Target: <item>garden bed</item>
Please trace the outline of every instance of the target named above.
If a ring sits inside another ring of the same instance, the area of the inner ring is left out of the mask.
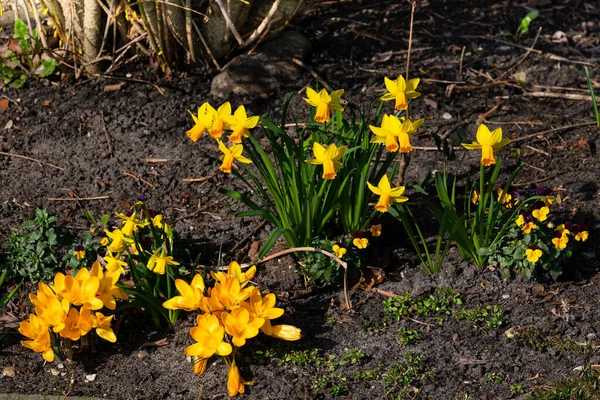
[[[406,183],[412,183],[425,173],[442,168],[442,156],[434,150],[431,134],[459,136],[470,143],[479,123],[501,128],[514,143],[503,151],[507,171],[522,161],[526,166],[515,182],[521,189],[533,184],[554,188],[563,200],[553,207],[552,215],[586,221],[591,237],[566,265],[557,283],[546,277],[502,279],[495,268],[480,268],[464,262],[455,248],[451,249],[439,275],[429,276],[418,263],[400,227],[384,218],[385,265],[381,265],[385,280],[372,288],[358,285],[349,292],[354,310],[345,311],[343,291],[337,287],[307,290],[296,272],[297,260],[289,257],[258,269],[256,281],[278,295],[285,321],[302,329],[303,340],[288,343],[261,336],[238,358],[242,376],[257,383],[246,388],[247,398],[377,398],[492,399],[521,398],[545,386],[556,391],[595,375],[600,336],[598,236],[600,160],[595,148],[600,131],[594,124],[583,67],[587,65],[597,85],[600,68],[600,8],[591,2],[557,2],[539,7],[540,15],[520,41],[500,34],[504,31],[514,32],[528,10],[511,2],[449,2],[439,5],[424,3],[416,12],[410,77],[420,77],[422,97],[411,106],[411,115],[426,121],[416,137]],[[218,172],[219,148],[205,140],[192,145],[185,133],[193,123],[187,113],[207,100],[213,71],[192,71],[168,81],[143,65],[124,67],[120,79],[96,79],[84,82],[31,81],[19,90],[4,88],[1,94],[9,100],[8,109],[0,112],[0,240],[4,243],[26,215],[31,217],[38,205],[60,217],[60,224],[80,234],[89,229],[82,212],[89,210],[94,214],[122,212],[144,192],[150,205],[162,212],[202,264],[216,266],[219,250],[242,262],[255,242],[263,243],[273,228],[259,219],[234,217],[244,206],[216,193],[222,187],[244,190],[238,181]],[[73,361],[44,362],[40,355],[21,346],[16,326],[32,309],[27,303],[27,285],[0,314],[0,392],[100,397],[115,399],[191,399],[227,396],[225,363],[211,362],[205,375],[196,377],[182,350],[192,342],[193,315],[180,320],[171,331],[156,329],[135,310],[120,315],[117,343],[100,342],[95,352],[76,353]],[[287,27],[304,33],[315,47],[310,67],[334,89],[344,88],[347,101],[376,104],[384,93],[383,78],[404,73],[410,11],[406,3],[386,2],[375,6],[364,3],[317,1],[313,10]],[[279,115],[286,92],[275,92],[262,99],[229,98],[234,106],[244,104],[250,115]],[[427,312],[420,298],[442,298],[450,288],[462,301]],[[408,291],[411,298],[398,301],[411,310],[408,316],[386,311],[385,300]],[[309,108],[297,94],[290,105],[292,115],[302,123]],[[461,172],[477,174],[479,156],[468,153]],[[297,92],[315,81],[308,70],[291,89]],[[113,84],[123,84],[118,91],[105,91]],[[28,156],[43,163],[17,157]]]

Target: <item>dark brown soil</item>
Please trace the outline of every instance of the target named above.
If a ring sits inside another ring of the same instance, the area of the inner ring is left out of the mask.
[[[586,95],[585,64],[598,85],[600,54],[600,6],[594,1],[554,1],[542,7],[528,34],[517,41],[501,33],[515,31],[527,10],[518,2],[462,1],[424,2],[417,8],[410,77],[421,77],[422,98],[413,103],[412,115],[425,118],[426,124],[412,145],[433,147],[432,133],[473,136],[478,121],[502,130],[516,141],[505,152],[518,149],[526,167],[516,184],[537,183],[560,189],[563,200],[556,212],[566,217],[575,214],[591,228],[587,247],[565,266],[566,274],[559,282],[500,279],[498,272],[463,264],[457,251],[452,250],[441,273],[430,278],[409,254],[406,238],[400,235],[390,264],[384,269],[387,279],[376,288],[396,294],[428,295],[449,287],[461,293],[466,308],[497,304],[505,309],[501,326],[486,329],[447,316],[442,326],[430,319],[386,322],[382,302],[387,296],[359,289],[352,292],[353,313],[342,312],[343,292],[335,287],[294,296],[302,279],[288,271],[293,259],[271,264],[258,273],[258,282],[280,294],[287,321],[303,329],[303,340],[290,344],[262,337],[253,343],[264,355],[247,353],[241,375],[257,383],[247,389],[247,398],[329,398],[337,394],[350,398],[396,398],[401,388],[383,379],[391,366],[406,359],[406,352],[423,354],[426,371],[435,370],[435,377],[412,383],[420,390],[409,397],[437,399],[466,398],[511,399],[510,385],[522,385],[526,393],[554,379],[577,374],[576,368],[600,363],[598,352],[600,323],[598,273],[600,159],[595,149],[600,130],[593,124],[590,101],[565,98],[564,94]],[[59,216],[63,225],[84,232],[83,210],[112,213],[146,192],[151,206],[164,212],[194,254],[201,253],[205,264],[215,263],[220,247],[225,254],[261,224],[260,220],[232,216],[244,207],[217,194],[218,187],[243,189],[236,180],[218,173],[218,148],[205,140],[193,145],[184,134],[192,122],[186,112],[209,99],[210,79],[217,71],[193,71],[168,81],[160,79],[149,67],[139,65],[122,71],[122,76],[152,82],[164,89],[164,96],[152,86],[127,80],[120,91],[104,92],[105,86],[124,81],[100,79],[84,82],[29,82],[20,91],[3,87],[1,95],[10,99],[9,108],[0,112],[0,151],[28,156],[64,169],[0,154],[0,241],[39,205]],[[226,396],[226,366],[218,361],[201,377],[195,377],[182,349],[193,341],[188,333],[194,317],[184,318],[171,332],[157,331],[134,314],[122,315],[117,344],[99,343],[97,352],[76,354],[74,362],[45,364],[40,356],[22,347],[10,315],[23,319],[24,290],[0,318],[0,370],[14,365],[17,376],[0,376],[0,393],[66,394],[117,399],[207,399]],[[310,65],[332,88],[345,88],[346,98],[355,104],[376,103],[383,92],[383,76],[395,77],[405,71],[410,11],[407,2],[354,2],[316,1],[315,8],[288,27],[309,36],[315,51]],[[335,374],[321,388],[319,378],[332,374],[328,366],[283,364],[292,351],[313,349],[339,360],[352,349],[361,349],[365,356],[358,363],[334,367]],[[414,151],[407,177],[409,184],[428,171],[442,168],[441,156],[435,151]],[[251,115],[278,113],[286,93],[269,93],[268,99],[230,99],[233,105],[244,104]],[[264,241],[272,227],[261,228],[229,258],[243,259],[252,241]],[[397,343],[399,326],[421,331],[421,339],[404,347]],[[292,103],[292,113],[302,122],[308,109],[298,95]],[[307,71],[290,90],[298,91],[315,80]],[[109,196],[107,200],[79,201],[49,200],[79,197]],[[380,373],[375,379],[354,376],[359,371],[375,371],[381,363]],[[468,154],[465,169],[477,171],[477,155]],[[509,339],[503,334],[511,327],[522,333],[517,339]],[[557,31],[567,34],[565,44],[551,41]],[[166,338],[165,346],[149,347],[142,344]],[[525,71],[526,83],[518,82],[512,75]],[[204,182],[187,183],[182,179],[208,177]],[[508,169],[518,161],[506,155]],[[333,387],[341,382],[346,388],[338,393]],[[556,99],[539,93],[555,93]],[[158,163],[148,159],[168,159]]]

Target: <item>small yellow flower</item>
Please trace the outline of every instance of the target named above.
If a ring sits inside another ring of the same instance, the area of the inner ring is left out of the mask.
[[[232,143],[237,144],[242,143],[242,137],[249,137],[250,135],[249,129],[255,128],[259,121],[259,116],[248,117],[244,106],[239,106],[236,110],[233,115],[229,118],[229,122],[230,128],[232,132],[229,137],[229,139]]]
[[[382,225],[381,224],[377,224],[370,227],[370,231],[372,236],[374,237],[378,237],[381,236],[382,229]]]
[[[369,242],[367,238],[354,238],[353,241],[354,246],[358,248],[359,249],[364,249],[368,246]]]
[[[148,221],[142,221],[136,218],[136,212],[134,212],[129,216],[123,213],[116,213],[117,217],[118,217],[122,220],[122,224],[121,231],[125,236],[132,236],[133,232],[136,231],[139,227],[143,227],[148,225]]]
[[[310,159],[305,161],[311,164],[323,165],[323,171],[322,179],[333,179],[337,176],[335,169],[343,168],[343,164],[339,161],[343,156],[347,149],[347,146],[338,147],[333,143],[329,145],[326,149],[319,143],[315,142],[313,145],[313,152],[316,159]]]
[[[344,247],[339,246],[338,244],[334,244],[332,248],[333,251],[336,256],[341,259],[347,252],[347,249]]]
[[[544,206],[539,208],[532,211],[532,216],[541,222],[545,221],[549,212],[549,208],[546,206]]]
[[[535,263],[539,260],[543,253],[540,249],[528,248],[527,250],[526,248],[526,253],[527,261],[532,262],[530,263]]]
[[[30,314],[30,318],[29,321],[22,321],[19,326],[19,333],[32,340],[25,340],[21,341],[22,345],[38,353],[42,353],[42,357],[47,361],[51,363],[54,359],[54,354],[50,344],[50,336],[48,326],[44,324],[40,318],[34,314]]]
[[[101,266],[99,262],[94,262],[91,271],[91,276],[96,276],[99,280],[99,287],[96,293],[96,295],[103,303],[106,308],[113,310],[116,308],[116,298],[123,300],[127,300],[128,298],[127,294],[120,288],[116,284],[120,276],[120,272],[114,272],[108,271],[104,274]]]
[[[338,90],[328,94],[324,88],[319,93],[307,86],[306,91],[307,97],[303,99],[310,105],[317,108],[316,109],[315,121],[321,123],[328,122],[331,117],[331,111],[343,111],[343,107],[338,104],[340,99],[344,92],[344,90]]]
[[[504,194],[503,189],[498,188],[497,192],[498,196],[497,201],[501,204],[508,208],[512,208],[513,206],[512,199],[512,195],[509,193]]]
[[[126,262],[121,260],[119,256],[114,257],[110,251],[109,251],[105,257],[103,258],[106,262],[106,269],[111,272],[120,275],[125,273],[124,267],[128,266]]]
[[[152,219],[152,225],[157,228],[163,228],[163,215],[161,214],[156,214]]]
[[[242,157],[243,148],[243,144],[235,144],[228,148],[219,140],[218,142],[219,148],[224,154],[219,159],[223,161],[221,167],[220,165],[219,170],[225,173],[231,173],[234,160],[247,164],[252,162],[251,160],[243,156]]]
[[[231,106],[229,102],[226,102],[218,108],[211,126],[209,129],[209,135],[215,139],[219,140],[225,131],[226,129],[230,129],[230,123],[228,122],[232,116],[231,113]]]
[[[112,240],[109,246],[108,245],[108,250],[112,253],[117,253],[121,252],[125,250],[133,243],[133,239],[124,236],[123,232],[119,229],[115,229],[112,233],[105,229],[105,234]]]
[[[481,164],[484,166],[489,166],[496,163],[496,159],[494,155],[494,151],[498,151],[503,147],[510,143],[510,139],[502,138],[502,129],[499,127],[492,132],[483,124],[481,124],[477,131],[476,137],[477,141],[470,144],[463,143],[462,146],[469,150],[482,149]]]
[[[204,301],[204,294],[203,294],[205,287],[203,279],[200,274],[196,274],[193,279],[190,286],[183,279],[176,279],[175,285],[181,295],[180,296],[176,296],[164,302],[162,307],[173,310],[179,309],[191,312],[200,308]]]
[[[107,236],[104,236],[100,241],[100,245],[103,246],[107,246],[109,244],[109,240]]]
[[[567,235],[561,235],[560,237],[556,237],[552,239],[552,243],[554,244],[557,249],[562,249],[566,248],[567,244],[569,240]]]
[[[386,88],[389,92],[380,98],[385,101],[395,100],[395,110],[407,110],[408,106],[408,100],[419,97],[421,93],[415,91],[421,79],[417,78],[411,79],[407,82],[401,74],[396,80],[392,80],[386,77],[384,79]]]
[[[471,200],[472,204],[476,205],[479,201],[480,197],[477,191],[475,189],[472,194],[472,196]]]
[[[402,195],[405,190],[405,186],[400,186],[392,189],[386,174],[380,180],[377,187],[373,186],[371,183],[367,182],[369,189],[375,194],[380,196],[379,200],[375,207],[377,211],[382,212],[387,212],[390,205],[394,202],[400,203],[408,201],[408,198]]]
[[[527,234],[529,234],[536,228],[536,224],[532,222],[528,222],[522,227],[522,231]]]
[[[294,326],[288,325],[276,325],[271,327],[271,332],[270,336],[278,338],[283,340],[290,341],[294,341],[298,340],[302,338],[301,331],[300,329]]]
[[[184,353],[188,356],[195,356],[201,359],[207,359],[216,353],[221,356],[226,356],[232,353],[232,346],[224,341],[225,330],[219,319],[214,315],[206,314],[196,316],[197,326],[190,329],[190,333],[193,339],[197,342],[185,348]]]
[[[244,394],[245,390],[245,385],[252,385],[255,383],[252,381],[245,381],[241,376],[238,368],[236,364],[234,359],[230,366],[229,370],[227,384],[229,397],[233,397],[240,393]]]
[[[104,316],[101,312],[96,312],[94,318],[94,328],[96,328],[96,333],[103,339],[113,343],[117,341],[116,336],[111,326],[111,322],[114,316],[115,315],[108,316]]]
[[[215,118],[217,111],[211,106],[206,102],[198,108],[197,116],[192,113],[193,112],[188,111],[192,117],[194,121],[195,125],[191,129],[186,132],[187,136],[194,142],[195,142],[201,137],[203,133],[208,131],[211,127]]]
[[[165,256],[163,250],[159,249],[151,256],[147,264],[147,268],[152,271],[158,274],[163,275],[165,272],[167,265],[179,265],[179,263],[173,260],[173,256]]]
[[[574,237],[576,241],[580,241],[584,242],[587,241],[589,234],[589,232],[587,231],[582,231],[580,232],[576,233]]]
[[[520,227],[524,225],[525,223],[525,218],[523,214],[521,214],[517,217],[516,221],[516,225]]]
[[[265,321],[265,318],[256,317],[254,313],[250,313],[246,308],[239,308],[231,311],[230,313],[224,312],[221,316],[223,324],[227,333],[232,336],[232,343],[237,346],[240,347],[245,345],[247,339],[257,336],[261,327],[262,327]]]
[[[81,260],[85,258],[86,252],[83,246],[77,246],[74,250],[74,252],[73,252],[77,260]]]

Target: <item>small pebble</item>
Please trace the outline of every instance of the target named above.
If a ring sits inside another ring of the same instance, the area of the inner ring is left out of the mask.
[[[450,114],[446,112],[446,114],[445,112],[442,116],[442,118],[448,120],[452,119],[452,118],[451,114]]]
[[[85,375],[86,381],[91,382],[93,382],[96,378],[97,374],[88,374],[90,375]]]
[[[505,300],[510,298],[510,295],[508,294],[503,294],[502,296],[502,300],[503,299]]]

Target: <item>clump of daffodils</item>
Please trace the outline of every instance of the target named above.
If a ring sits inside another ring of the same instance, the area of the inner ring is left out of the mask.
[[[259,121],[259,116],[248,117],[244,106],[239,106],[232,114],[232,108],[230,103],[226,102],[216,109],[207,102],[205,102],[198,109],[197,115],[190,112],[195,125],[187,132],[187,136],[194,142],[198,141],[201,136],[206,133],[217,142],[219,149],[223,154],[220,158],[222,162],[219,170],[225,173],[231,173],[234,161],[249,164],[252,161],[242,155],[243,151],[242,138],[250,136],[250,130],[256,127]],[[223,135],[228,133],[228,141],[232,144],[228,146],[222,139]]]
[[[104,270],[99,262],[95,262],[90,270],[82,267],[75,276],[57,273],[52,284],[39,283],[37,292],[29,296],[32,303],[35,307],[35,313],[30,315],[29,320],[20,323],[19,332],[29,339],[21,341],[22,345],[41,354],[46,361],[52,362],[55,356],[54,349],[61,351],[61,342],[66,349],[69,357],[72,343],[87,335],[93,329],[99,337],[110,342],[116,342],[116,337],[111,327],[112,315],[105,315],[101,310],[105,308],[109,310],[116,310],[116,299],[126,300],[128,296],[123,290],[116,285],[119,278],[119,272]]]
[[[299,340],[301,336],[300,329],[290,325],[273,325],[271,321],[282,316],[285,310],[275,307],[276,299],[274,294],[262,295],[258,288],[248,284],[257,271],[254,265],[244,273],[238,263],[232,262],[229,266],[227,272],[210,272],[216,282],[213,287],[207,287],[201,275],[196,274],[190,285],[181,279],[176,279],[175,284],[180,294],[163,303],[164,307],[171,310],[200,311],[196,319],[196,326],[190,329],[190,334],[196,342],[184,350],[185,354],[194,358],[194,373],[201,375],[206,369],[208,360],[215,355],[223,357],[229,366],[229,371],[227,383],[229,395],[234,396],[245,391],[245,386],[253,383],[244,380],[240,375],[235,358],[239,348],[247,344],[249,339],[256,337],[261,332],[270,336],[289,341]]]

